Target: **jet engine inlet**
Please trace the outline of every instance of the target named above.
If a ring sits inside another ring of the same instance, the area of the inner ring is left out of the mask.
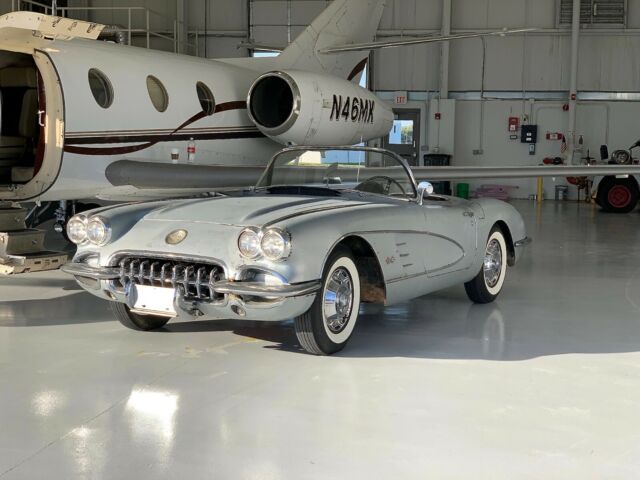
[[[248,98],[248,110],[252,121],[270,135],[279,135],[290,129],[296,121],[300,111],[300,94],[297,85],[289,75],[281,72],[274,72],[261,76],[251,87]]]
[[[350,145],[386,136],[393,125],[394,115],[390,107],[371,92],[350,81],[330,75],[296,70],[280,71],[267,72],[258,78],[251,87],[247,99],[247,111],[251,120],[264,135],[283,145],[304,145],[308,146],[335,145]]]

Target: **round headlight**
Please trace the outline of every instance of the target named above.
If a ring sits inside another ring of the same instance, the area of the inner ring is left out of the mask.
[[[94,217],[89,220],[87,227],[87,239],[92,243],[98,246],[105,245],[109,241],[110,237],[110,229],[108,225],[105,220],[99,217]]]
[[[67,223],[66,229],[68,238],[75,244],[79,245],[87,241],[87,220],[86,216],[82,215],[76,215],[70,219]]]
[[[273,229],[265,232],[261,241],[261,249],[265,257],[270,260],[280,260],[288,257],[291,251],[289,238],[287,234],[278,230]]]
[[[251,258],[256,258],[260,253],[260,241],[259,234],[256,230],[252,229],[245,229],[240,235],[238,239],[238,247],[240,252],[244,257]]]

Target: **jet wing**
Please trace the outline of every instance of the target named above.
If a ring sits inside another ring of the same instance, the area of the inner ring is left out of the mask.
[[[199,165],[158,163],[127,160],[120,160],[108,165],[105,174],[110,183],[115,186],[132,186],[142,190],[151,189],[185,190],[190,189],[211,191],[224,188],[235,188],[246,187],[255,185],[265,170],[265,166],[240,166],[218,165],[207,166]]]
[[[250,42],[240,42],[237,46],[237,48],[245,48],[260,52],[282,52],[287,47],[280,45],[273,45]]]
[[[640,175],[640,165],[630,165],[626,166],[618,165],[567,166],[558,166],[490,167],[411,167],[417,180],[456,180],[520,178],[555,177],[583,177]]]
[[[105,26],[73,19],[50,16],[32,12],[20,11],[0,16],[0,43],[9,44],[29,44],[39,39],[45,39],[52,40],[56,39],[67,40],[75,38],[97,39]]]
[[[320,49],[318,53],[325,54],[334,54],[348,52],[376,50],[381,49],[432,43],[436,43],[455,40],[493,36],[504,36],[522,33],[532,32],[538,30],[533,28],[526,28],[522,29],[514,29],[510,30],[506,29],[489,32],[474,32],[457,34],[445,36],[437,36],[415,37],[398,40],[380,41],[376,42],[346,45]]]
[[[211,191],[226,189],[250,187],[257,183],[264,171],[264,166],[197,165],[145,162],[126,160],[120,160],[108,165],[105,174],[111,185],[118,187],[131,186],[141,190],[185,190]],[[640,175],[640,166],[599,165],[597,166],[541,166],[519,167],[413,167],[412,171],[418,181],[493,179],[552,177],[584,177]]]

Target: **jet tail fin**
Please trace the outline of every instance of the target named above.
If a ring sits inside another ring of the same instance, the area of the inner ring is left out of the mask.
[[[357,44],[370,42],[374,40],[387,0],[334,0],[291,45],[286,48],[278,58],[278,67],[284,69],[296,69],[320,73],[330,74],[351,80],[358,79],[365,67],[368,59],[368,51],[360,51],[329,55],[319,52],[322,50],[347,44]]]

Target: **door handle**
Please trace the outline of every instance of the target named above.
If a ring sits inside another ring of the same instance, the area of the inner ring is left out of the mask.
[[[466,217],[473,218],[475,215],[475,213],[470,211],[464,211],[462,215]]]
[[[38,123],[40,127],[45,127],[45,122],[44,124],[43,116],[46,112],[44,110],[40,110],[37,112],[38,118]]]

